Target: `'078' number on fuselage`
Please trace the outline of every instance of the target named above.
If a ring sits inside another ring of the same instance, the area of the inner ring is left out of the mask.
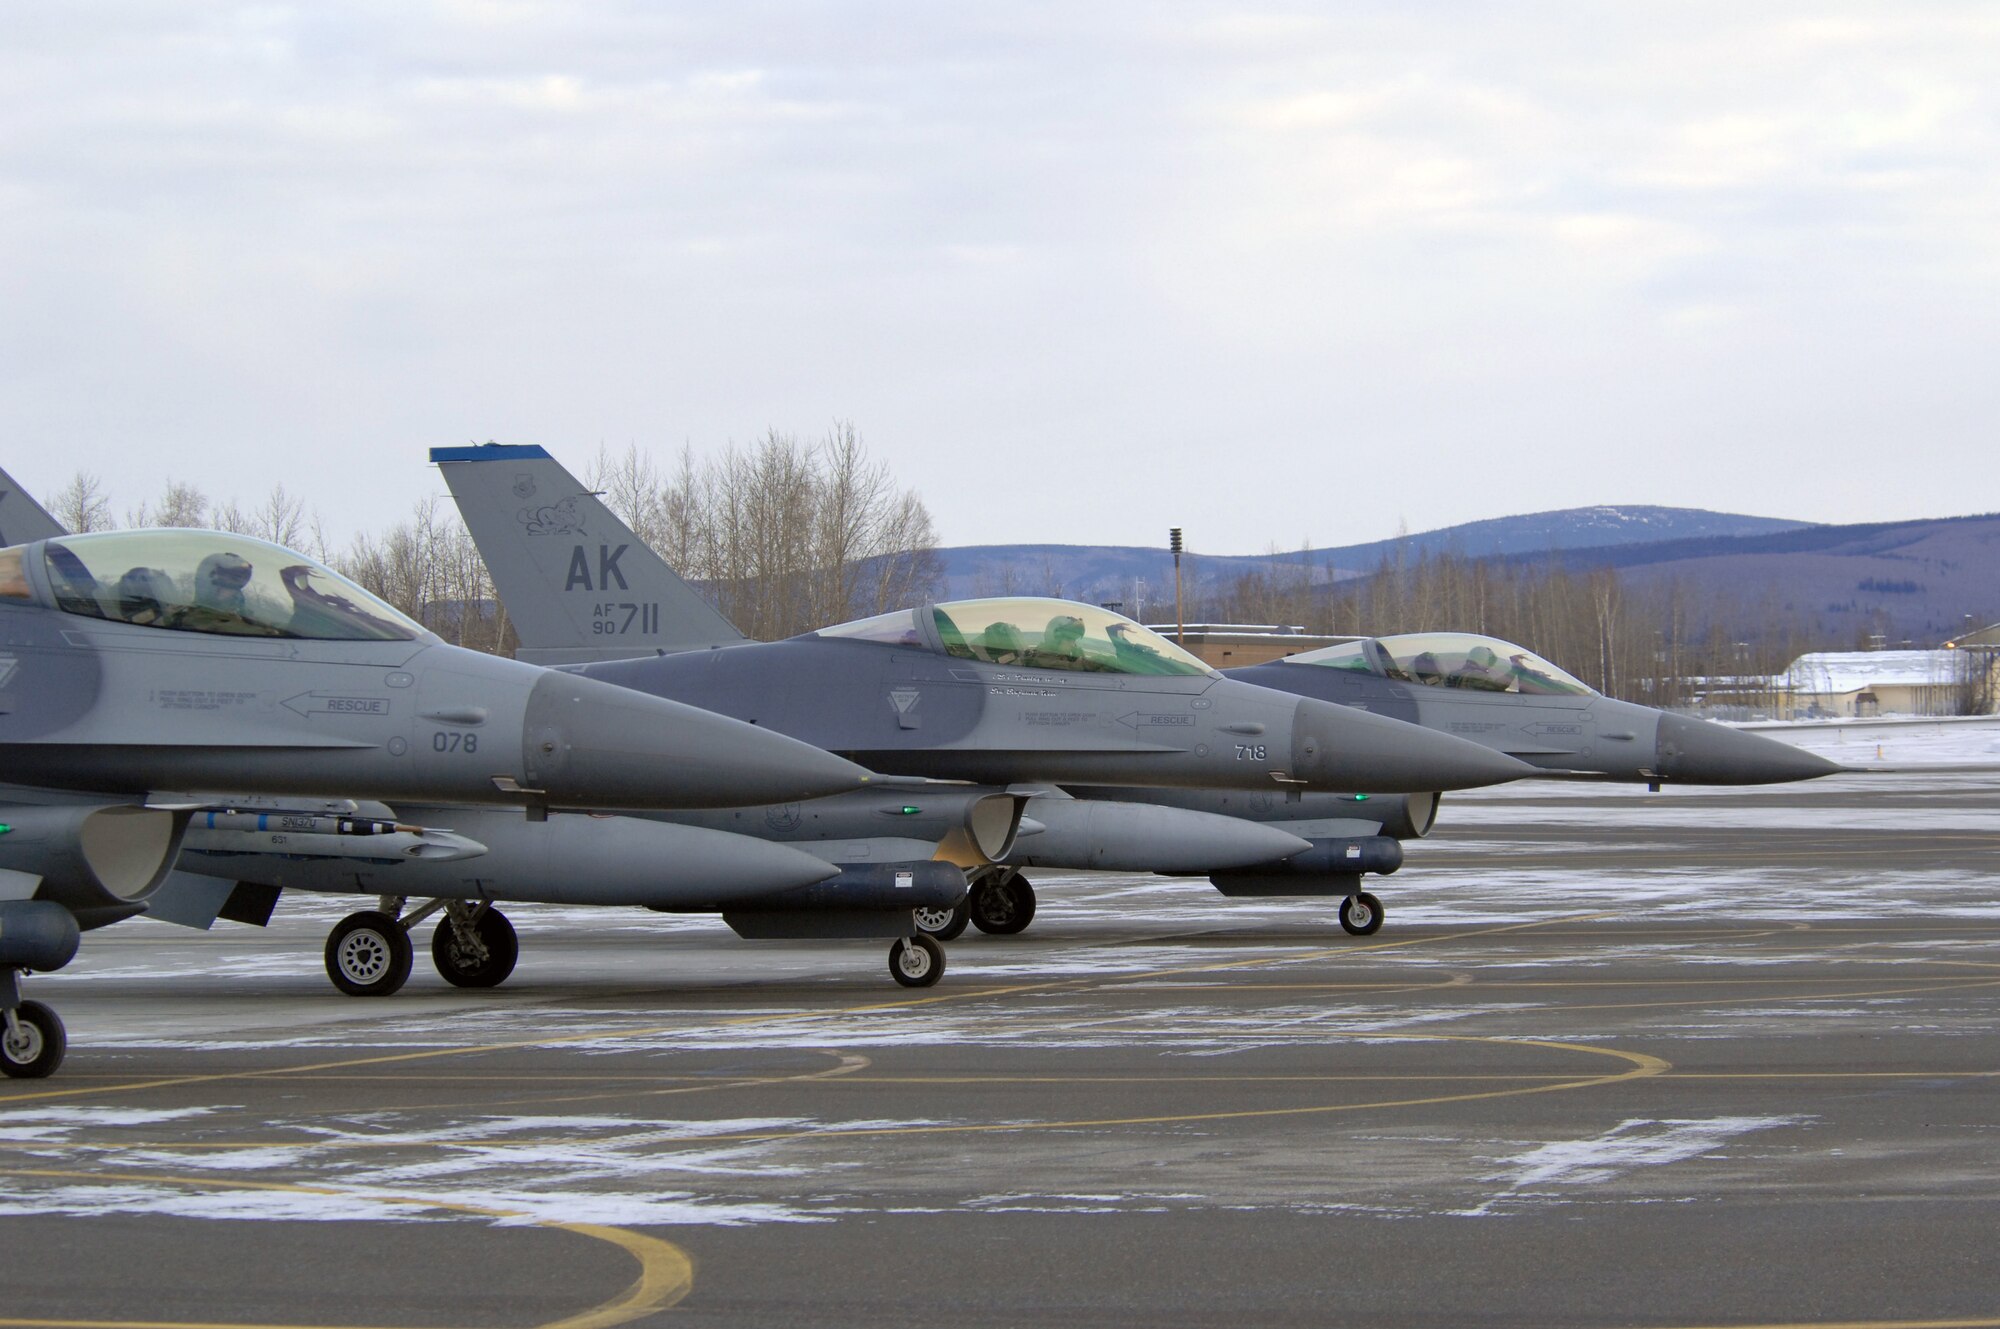
[[[478,735],[474,732],[451,730],[441,730],[433,733],[432,744],[434,751],[441,753],[459,753],[472,754],[478,752]]]
[[[657,603],[601,602],[595,606],[592,628],[593,635],[623,635],[629,633],[656,633],[659,629],[659,607]]]

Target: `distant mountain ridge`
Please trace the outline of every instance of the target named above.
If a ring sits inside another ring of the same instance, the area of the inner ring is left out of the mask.
[[[1811,528],[1810,522],[1651,505],[1600,505],[1489,519],[1384,540],[1276,554],[1224,555],[1195,552],[1185,562],[1183,571],[1215,583],[1261,569],[1309,564],[1316,581],[1334,581],[1367,574],[1400,551],[1408,558],[1451,552],[1468,557],[1517,557],[1675,541],[1764,536]],[[1009,593],[1053,594],[1096,603],[1115,601],[1134,614],[1172,598],[1174,561],[1164,547],[1011,544],[949,547],[937,551],[945,567],[947,598]]]
[[[1857,643],[1876,633],[1889,642],[1929,646],[2000,620],[2000,514],[1841,525],[1821,525],[1747,536],[1701,537],[1570,551],[1563,559],[1569,571],[1614,567],[1630,587],[1676,584],[1694,605],[1733,605],[1749,614],[1737,627],[1744,636],[1756,637],[1759,625],[1790,623]],[[1509,562],[1532,564],[1547,556],[1513,555]]]

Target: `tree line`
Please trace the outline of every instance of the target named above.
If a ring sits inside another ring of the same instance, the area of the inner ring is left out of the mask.
[[[1570,572],[1558,559],[1526,563],[1426,552],[1413,557],[1389,555],[1367,576],[1333,582],[1306,557],[1268,564],[1218,585],[1198,578],[1189,620],[1294,625],[1319,635],[1375,635],[1448,629],[1486,634],[1530,647],[1606,695],[1663,707],[1690,706],[1727,696],[1752,709],[1768,702],[1777,690],[1770,681],[1803,653],[1854,648],[1761,597],[1753,600],[1693,592],[1676,580],[1633,586],[1608,567]]]
[[[774,639],[932,599],[943,584],[934,523],[918,494],[897,485],[886,463],[869,457],[857,429],[842,421],[815,441],[771,429],[758,442],[701,458],[685,447],[668,470],[635,446],[616,456],[601,451],[583,482],[749,637]],[[75,533],[131,527],[198,527],[247,534],[308,553],[455,644],[511,656],[518,642],[481,558],[454,505],[439,494],[418,499],[409,518],[382,533],[363,533],[336,547],[318,518],[280,484],[257,505],[213,499],[191,484],[176,479],[117,518],[109,490],[98,477],[80,472],[45,504],[54,518]]]
[[[1187,621],[1293,625],[1318,635],[1375,635],[1447,629],[1483,633],[1530,647],[1607,695],[1664,707],[1728,704],[1766,710],[1776,699],[1773,681],[1804,653],[1866,646],[1837,640],[1770,601],[1693,593],[1676,581],[1630,585],[1608,567],[1570,572],[1556,559],[1532,564],[1435,553],[1387,555],[1370,575],[1336,581],[1305,554],[1282,561],[1272,561],[1226,580],[1203,577],[1196,557],[1187,558]],[[926,601],[943,593],[935,526],[919,495],[898,485],[885,462],[870,458],[854,426],[839,422],[815,441],[771,429],[755,443],[700,457],[686,446],[666,465],[635,445],[616,455],[601,449],[583,481],[745,634],[766,641]],[[125,526],[198,526],[244,533],[310,553],[458,645],[509,655],[517,643],[483,562],[452,504],[436,494],[416,501],[409,518],[380,534],[361,534],[337,549],[300,499],[280,486],[255,505],[213,500],[191,484],[175,481],[124,514]],[[119,525],[103,483],[80,472],[47,506],[71,531],[105,530]],[[1009,569],[977,594],[1055,594],[1053,569],[1043,575]],[[1992,708],[1993,676],[1969,662],[1957,684],[1967,714]]]

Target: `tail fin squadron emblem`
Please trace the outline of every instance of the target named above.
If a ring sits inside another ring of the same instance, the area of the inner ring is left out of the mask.
[[[542,535],[584,534],[582,516],[577,510],[577,499],[571,498],[555,504],[520,509],[517,515],[520,522],[530,534]]]

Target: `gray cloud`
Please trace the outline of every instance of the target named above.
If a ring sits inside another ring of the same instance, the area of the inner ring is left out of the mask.
[[[600,444],[700,448],[849,417],[932,505],[947,540],[1156,540],[1173,523],[1214,551],[1358,539],[1541,506],[1648,500],[1836,520],[2000,508],[2000,480],[1985,462],[2000,341],[1999,20],[1963,4],[1359,6],[548,5],[465,2],[420,6],[61,6],[15,15],[0,72],[0,403],[15,440],[7,465],[45,491],[87,466],[132,504],[172,476],[249,499],[282,479],[342,530],[387,524],[435,485],[421,449],[476,438],[545,442],[579,464]]]

